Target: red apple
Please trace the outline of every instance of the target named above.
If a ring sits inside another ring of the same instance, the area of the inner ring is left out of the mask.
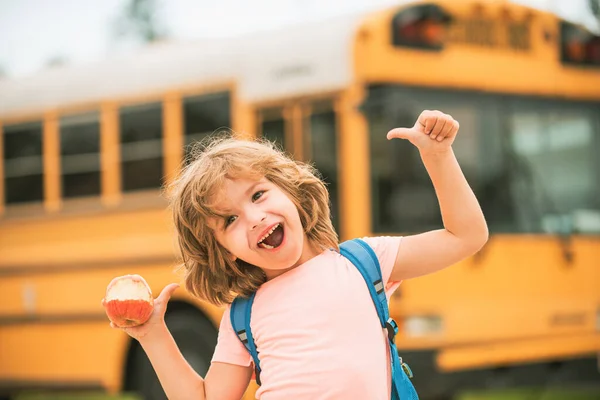
[[[131,327],[140,325],[146,322],[151,316],[153,309],[153,297],[150,288],[144,279],[138,275],[126,275],[115,278],[109,283],[104,300],[104,305],[106,313],[111,322],[118,327]]]

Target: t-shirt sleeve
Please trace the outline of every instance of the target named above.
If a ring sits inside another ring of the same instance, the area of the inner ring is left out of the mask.
[[[382,276],[388,298],[398,288],[402,281],[390,281],[390,276],[394,267],[400,244],[401,246],[402,237],[383,236],[379,237],[367,237],[361,238],[371,246],[377,256],[382,272]]]
[[[250,366],[252,361],[251,356],[245,347],[241,342],[235,333],[231,324],[230,315],[230,306],[227,307],[222,317],[218,334],[218,341],[211,362],[220,362],[243,366]]]

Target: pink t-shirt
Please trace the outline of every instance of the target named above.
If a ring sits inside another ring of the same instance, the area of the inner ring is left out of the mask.
[[[381,326],[366,284],[360,273],[352,263],[335,251],[327,250],[298,267],[263,284],[257,292],[252,310],[251,325],[261,364],[261,385],[255,397],[262,400],[285,399],[356,399],[389,400],[391,387],[389,353],[387,333]],[[232,329],[228,307],[222,318],[217,344],[212,361],[245,366],[251,365],[251,357]],[[363,238],[374,250],[379,260],[388,298],[401,282],[388,282],[402,237]]]

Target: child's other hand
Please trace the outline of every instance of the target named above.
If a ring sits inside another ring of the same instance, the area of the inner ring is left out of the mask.
[[[449,149],[454,141],[458,132],[459,127],[459,123],[450,116],[439,111],[424,110],[420,115],[412,128],[395,128],[388,132],[387,136],[388,140],[395,138],[406,139],[416,146],[422,154],[443,152]]]
[[[132,337],[139,341],[148,336],[151,332],[159,330],[159,328],[165,325],[164,318],[168,302],[174,291],[179,288],[179,284],[173,283],[168,285],[163,289],[158,297],[154,301],[154,306],[153,311],[148,321],[141,325],[133,327],[119,328],[111,322],[110,325],[113,328],[122,330]],[[104,298],[101,303],[104,307]]]

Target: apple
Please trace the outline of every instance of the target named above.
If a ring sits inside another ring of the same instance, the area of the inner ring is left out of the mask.
[[[150,287],[144,279],[139,275],[125,275],[114,278],[107,287],[104,301],[104,305],[107,316],[114,325],[118,327],[132,327],[140,325],[146,322],[150,317],[153,311],[153,298]]]

